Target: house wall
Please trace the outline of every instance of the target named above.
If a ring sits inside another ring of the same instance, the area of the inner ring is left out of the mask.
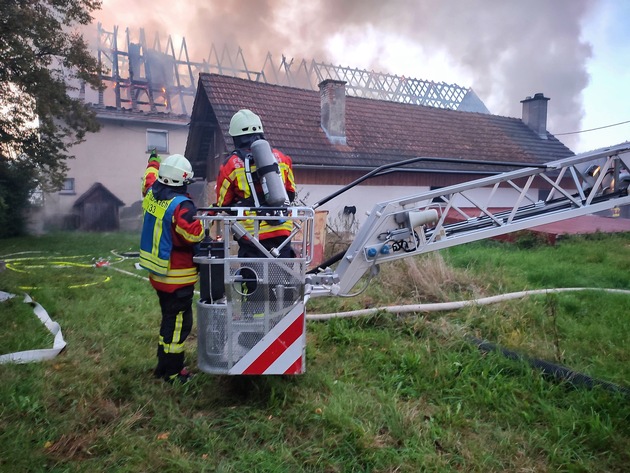
[[[337,231],[343,231],[356,232],[360,226],[366,219],[367,215],[377,204],[431,191],[431,186],[385,186],[359,185],[321,205],[316,210],[327,211],[327,225]],[[519,193],[515,189],[505,187],[496,190],[491,202],[488,200],[492,188],[472,190],[467,193],[474,201],[494,208],[513,206],[518,201]],[[340,190],[344,185],[300,184],[298,180],[297,187],[297,200],[301,205],[310,206]],[[216,181],[207,182],[208,201],[196,202],[198,206],[209,205],[215,201],[214,192]],[[463,208],[471,207],[471,203],[461,197],[453,202]],[[539,189],[532,189],[527,194],[530,199],[538,200]],[[344,213],[344,207],[355,207],[355,214]]]
[[[366,219],[367,213],[371,211],[376,204],[427,192],[431,190],[429,186],[394,186],[388,187],[359,185],[336,197],[317,209],[328,211],[328,225],[337,231],[348,231],[355,232]],[[515,205],[519,196],[518,192],[511,188],[498,189],[489,203],[490,188],[473,190],[467,193],[474,201],[483,204],[487,203],[489,207],[509,207]],[[305,204],[310,206],[339,190],[343,186],[309,184],[301,186],[298,183],[298,199]],[[470,203],[464,199],[455,199],[455,204],[463,208],[470,207]],[[538,200],[538,190],[534,189],[527,193],[531,199]],[[345,206],[357,208],[355,214],[344,214]]]
[[[100,182],[126,205],[120,210],[121,219],[133,212],[135,220],[140,220],[141,180],[145,170],[148,158],[146,134],[147,129],[160,130],[169,130],[169,153],[161,153],[162,156],[177,153],[184,153],[188,129],[187,125],[117,120],[101,120],[102,129],[97,133],[88,134],[85,141],[73,147],[70,151],[76,158],[68,161],[69,170],[66,177],[74,179],[74,192],[62,191],[45,195],[44,206],[32,218],[31,231],[37,234],[47,230],[67,227],[68,216],[72,214],[74,202],[96,182]],[[132,205],[135,211],[130,213]]]
[[[433,189],[450,186],[473,181],[485,176],[470,174],[446,173],[392,173],[367,180],[320,206],[319,209],[328,211],[328,226],[340,231],[356,231],[376,204],[428,192]],[[298,201],[310,206],[331,195],[364,175],[368,171],[330,171],[298,168],[294,170],[298,189]],[[519,192],[511,187],[507,186],[497,189],[490,201],[491,188],[468,191],[467,195],[478,204],[494,208],[503,207],[511,207],[517,203]],[[540,188],[532,188],[527,195],[534,202],[539,199]],[[458,198],[453,202],[464,209],[472,206],[470,202],[462,198]],[[354,207],[355,214],[344,213],[344,207]],[[517,180],[517,184],[522,185],[525,183]]]

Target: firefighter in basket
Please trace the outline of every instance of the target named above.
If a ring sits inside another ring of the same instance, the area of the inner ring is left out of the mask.
[[[296,190],[291,158],[277,149],[272,149],[264,137],[263,126],[259,116],[247,109],[242,109],[232,116],[228,133],[233,137],[235,149],[228,157],[220,168],[217,180],[216,189],[217,207],[279,207],[286,206],[295,199]],[[266,249],[271,250],[280,246],[292,231],[292,221],[260,221],[258,240]],[[256,247],[244,238],[239,243],[238,257],[265,257]],[[287,244],[280,251],[279,258],[290,258],[294,256],[291,246]],[[248,232],[254,233],[254,220],[247,220],[242,224]],[[270,179],[272,173],[279,174],[281,179]]]
[[[230,123],[229,132],[233,139],[235,149],[227,158],[219,170],[216,187],[217,207],[286,207],[295,199],[296,189],[291,158],[277,149],[273,149],[265,139],[262,122],[258,115],[247,109],[241,109],[233,115]],[[292,259],[295,255],[290,243],[285,241],[293,229],[292,221],[275,217],[268,220],[257,220],[249,219],[239,222],[247,232],[275,257]],[[241,292],[243,298],[245,317],[263,317],[262,304],[264,300],[278,300],[275,292],[256,291],[262,272],[261,264],[253,262],[244,265],[239,271],[242,279]],[[246,237],[238,239],[238,258],[263,258],[267,257]],[[255,214],[248,211],[246,215]]]

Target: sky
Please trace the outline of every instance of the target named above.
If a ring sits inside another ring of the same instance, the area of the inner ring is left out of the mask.
[[[472,88],[492,114],[521,118],[521,100],[540,92],[548,98],[548,130],[577,153],[630,140],[630,2],[619,0],[317,0],[189,0],[182,2],[159,0],[103,0],[102,9],[93,14],[105,30],[112,31],[114,26],[133,31],[144,29],[148,40],[158,33],[164,43],[170,34],[176,47],[185,38],[191,61],[200,61],[208,57],[213,43],[218,50],[226,46],[234,51],[241,47],[249,69],[261,67],[268,51],[277,62],[284,55],[297,61],[311,60]]]

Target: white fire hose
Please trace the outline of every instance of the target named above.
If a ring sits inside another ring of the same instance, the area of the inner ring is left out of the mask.
[[[536,295],[580,291],[602,291],[611,293],[630,294],[630,290],[616,289],[586,288],[556,288],[554,289],[545,289],[522,291],[464,301],[390,306],[324,314],[307,314],[306,319],[314,321],[329,320],[333,318],[355,317],[368,315],[380,312],[385,312],[398,314],[407,313],[417,313],[435,312],[460,309],[465,307],[477,305],[486,305]],[[65,348],[66,344],[59,324],[52,320],[44,308],[38,303],[32,300],[29,295],[25,294],[24,302],[32,305],[34,312],[40,320],[54,336],[53,347],[48,349],[37,349],[0,355],[0,364],[11,363],[24,363],[47,360],[54,358]],[[0,291],[0,304],[16,295]],[[137,277],[137,275],[120,269],[121,273]]]
[[[11,363],[24,363],[47,360],[54,358],[65,348],[66,344],[59,324],[50,318],[46,310],[38,303],[32,300],[28,294],[25,294],[24,303],[32,304],[34,313],[52,334],[54,337],[53,347],[46,349],[37,349],[0,355],[0,364]],[[0,303],[16,296],[15,295],[0,291]]]
[[[516,292],[464,301],[408,305],[390,306],[324,314],[309,314],[306,316],[307,320],[328,320],[334,318],[363,316],[373,314],[379,312],[386,312],[399,314],[403,313],[426,312],[434,312],[460,309],[464,307],[478,305],[486,305],[521,298],[532,295],[548,294],[555,293],[575,291],[601,291],[613,293],[630,294],[630,290],[616,289],[586,288],[556,288],[554,289],[542,289]]]

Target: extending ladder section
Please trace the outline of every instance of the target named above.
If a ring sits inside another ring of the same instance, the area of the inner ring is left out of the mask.
[[[313,277],[310,282],[311,296],[348,293],[364,273],[381,263],[509,233],[545,224],[601,211],[629,204],[628,187],[630,180],[630,142],[586,153],[549,163],[544,167],[526,168],[377,204],[373,209],[333,274],[321,278]],[[505,188],[510,190],[510,204],[505,205]],[[549,190],[546,198],[538,198],[539,190]],[[503,196],[500,201],[497,196],[500,192]],[[329,282],[335,280],[334,289]]]

